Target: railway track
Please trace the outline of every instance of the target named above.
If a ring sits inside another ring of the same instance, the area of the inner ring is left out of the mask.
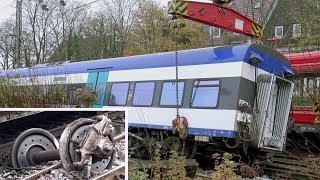
[[[320,175],[320,157],[312,157],[308,156],[303,153],[299,152],[287,152],[281,153],[274,153],[276,152],[268,153],[263,159],[259,159],[262,163],[260,164],[265,173],[272,175],[274,178],[287,179],[317,179]]]
[[[125,164],[123,164],[118,166],[117,166],[109,170],[107,170],[103,172],[99,175],[92,177],[91,180],[120,180],[125,179]],[[62,166],[61,162],[58,162],[54,164],[37,172],[26,177],[21,180],[33,180],[38,179],[47,175],[50,174],[51,171],[61,168]]]
[[[97,176],[93,177],[92,180],[120,180],[125,179],[125,164],[118,166],[108,171],[106,171]]]

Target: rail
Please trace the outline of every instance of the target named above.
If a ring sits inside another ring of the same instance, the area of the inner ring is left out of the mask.
[[[59,168],[63,165],[61,164],[63,163],[60,162],[56,163],[48,167],[33,174],[28,176],[22,180],[31,180],[36,179],[43,175],[48,173],[52,170]]]
[[[99,175],[92,178],[92,180],[104,180],[121,179],[125,179],[125,164],[118,166],[115,168],[109,171],[106,171]]]

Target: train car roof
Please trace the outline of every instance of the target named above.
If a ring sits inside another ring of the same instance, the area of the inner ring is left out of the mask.
[[[104,59],[87,61],[59,63],[52,65],[48,64],[41,67],[37,67],[14,69],[0,72],[0,77],[18,77],[39,76],[52,75],[65,74],[86,73],[90,72],[113,71],[122,70],[139,69],[165,67],[170,67],[175,66],[175,52],[167,52],[161,53],[143,55],[124,57]],[[258,44],[243,44],[241,45],[237,45],[203,48],[199,49],[183,50],[178,52],[179,56],[179,66],[209,64],[220,63],[237,62],[242,61],[250,64],[250,57],[253,55],[258,58],[264,60],[257,66],[266,71],[278,74],[282,73],[284,69],[291,70],[290,62],[280,53],[266,46]]]

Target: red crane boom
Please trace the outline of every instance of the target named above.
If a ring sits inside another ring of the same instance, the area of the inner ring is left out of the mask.
[[[223,1],[217,1],[221,3],[208,3],[191,1],[183,0],[178,0],[176,1],[168,1],[168,13],[173,15],[173,20],[170,26],[177,27],[182,27],[185,23],[185,19],[187,19],[205,24],[227,30],[244,35],[252,37],[263,37],[263,26],[256,22],[236,11],[230,8],[226,7],[222,5]],[[229,0],[225,2],[230,2]]]

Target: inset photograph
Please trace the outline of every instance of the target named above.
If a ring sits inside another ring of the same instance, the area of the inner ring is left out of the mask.
[[[62,179],[66,180],[81,179],[125,179],[126,158],[125,119],[125,111],[96,111],[92,110],[84,111],[66,111],[62,110],[52,111],[36,111],[0,111],[0,179],[42,179],[51,180]]]

